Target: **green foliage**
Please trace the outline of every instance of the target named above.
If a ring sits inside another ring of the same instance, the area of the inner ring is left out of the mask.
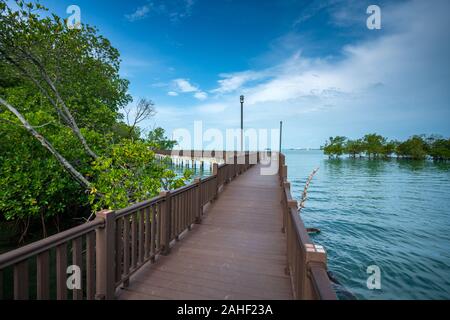
[[[335,137],[330,137],[329,139],[322,148],[323,148],[324,152],[326,155],[338,157],[344,153],[344,144],[346,140],[346,137],[341,136],[337,136]]]
[[[364,145],[362,140],[360,139],[356,139],[358,140],[348,140],[345,142],[344,151],[346,153],[353,157],[355,157],[363,152],[364,152]]]
[[[396,153],[397,147],[398,149],[399,142],[392,140],[394,141],[391,141],[384,143],[382,150],[382,155],[385,157],[389,157],[393,154]]]
[[[94,210],[99,210],[103,208],[118,209],[125,207],[133,203],[148,199],[158,194],[161,189],[172,189],[184,185],[186,180],[190,179],[188,172],[185,176],[177,178],[175,174],[165,166],[156,161],[154,152],[150,150],[148,143],[141,141],[122,140],[119,144],[114,145],[107,151],[107,155],[95,160],[92,167],[94,179],[93,187],[90,191],[89,200]],[[102,197],[98,197],[100,192]]]
[[[386,138],[383,137],[374,133],[375,134],[368,134],[364,136],[363,140],[364,150],[370,159],[372,157],[377,157],[382,154],[383,154],[384,150],[384,146],[386,143]]]
[[[130,131],[131,127],[123,122],[116,122],[111,128],[113,135],[114,142],[115,141],[119,141],[122,139],[130,139],[134,141],[135,140],[139,140],[140,136],[139,126]]]
[[[178,143],[174,140],[172,140],[168,139],[165,135],[165,131],[162,127],[158,127],[153,130],[149,132],[147,140],[148,140],[154,150],[172,150],[174,146]]]
[[[430,149],[429,153],[431,157],[435,160],[450,160],[450,139],[439,139],[433,140],[430,146]]]
[[[424,159],[427,155],[427,151],[428,147],[423,137],[415,135],[407,140],[399,144],[397,148],[397,154],[402,157],[414,159]]]
[[[89,181],[92,187],[87,191],[75,181],[48,150],[24,128],[15,116],[0,105],[0,219],[17,220],[32,218],[49,218],[60,213],[64,217],[73,206],[89,206],[94,211],[104,208],[118,209],[154,196],[162,189],[181,187],[192,175],[188,172],[179,178],[164,162],[155,161],[154,148],[172,148],[175,142],[165,138],[163,128],[153,130],[147,142],[139,138],[139,129],[125,124],[119,110],[132,100],[127,92],[128,81],[119,77],[119,52],[92,27],[85,25],[79,30],[71,30],[66,27],[64,20],[53,14],[39,15],[45,9],[39,5],[17,1],[18,10],[10,10],[4,0],[0,0],[0,97],[15,107],[38,133],[51,143],[54,148],[80,173]],[[70,111],[88,145],[99,157],[95,160],[89,156],[70,126],[61,117],[51,100],[57,101],[57,91]],[[46,74],[56,86],[54,91],[45,79]],[[32,62],[37,58],[38,64]]]
[[[325,154],[331,157],[338,157],[343,154],[347,154],[352,157],[364,154],[370,158],[389,157],[394,154],[398,157],[413,159],[424,159],[428,156],[435,160],[450,160],[450,139],[444,139],[443,137],[434,135],[429,136],[419,135],[415,135],[403,142],[399,142],[394,140],[388,141],[386,138],[374,133],[365,135],[363,139],[351,140],[341,136],[331,137],[325,144],[323,148]]]
[[[9,73],[19,78],[26,84],[35,88],[37,82],[45,89],[46,85],[42,71],[53,81],[55,86],[73,113],[77,115],[77,122],[80,127],[88,127],[93,128],[94,123],[96,131],[107,130],[115,121],[117,112],[120,107],[130,102],[131,98],[127,93],[128,81],[120,78],[119,73],[120,60],[118,50],[112,47],[109,41],[98,33],[96,29],[90,26],[82,24],[80,29],[69,29],[64,20],[54,14],[40,15],[47,10],[39,5],[17,1],[18,10],[12,10],[3,3],[4,13],[0,15],[0,39],[3,61],[9,63]],[[29,76],[25,77],[21,70],[25,70]]]
[[[29,215],[36,216],[42,214],[47,217],[64,212],[67,206],[73,202],[85,203],[86,199],[79,185],[72,180],[53,157],[25,130],[19,124],[11,114],[2,111],[0,115],[0,138],[2,142],[0,146],[0,212],[4,213],[4,218],[8,220],[23,219]],[[58,125],[50,115],[42,112],[31,112],[26,114],[32,124],[49,123],[41,128],[41,132],[47,134],[60,148],[66,147],[68,157],[76,159],[77,148],[71,148],[75,140],[67,128]],[[82,153],[79,147],[78,152]]]

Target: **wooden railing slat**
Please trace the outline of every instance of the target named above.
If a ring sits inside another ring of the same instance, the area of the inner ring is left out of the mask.
[[[131,216],[131,267],[132,269],[136,268],[137,264],[137,217],[135,212]]]
[[[123,231],[124,219],[127,219],[125,218],[121,217],[117,219],[116,220],[116,268],[115,279],[116,283],[121,281],[123,270],[123,240],[124,242],[123,235]]]
[[[138,234],[139,234],[138,240],[139,238],[138,246],[139,244],[138,256],[138,260],[139,264],[142,264],[144,260],[144,226],[145,219],[144,221],[144,215],[146,210],[142,209],[138,212],[139,222],[139,230]]]
[[[179,217],[177,234],[178,236],[182,232],[184,219],[184,214],[183,210],[185,203],[186,192],[180,195],[180,197],[178,215]]]
[[[36,270],[37,274],[37,300],[47,300],[50,298],[49,295],[49,251],[41,252],[37,257],[37,266]]]
[[[161,242],[162,231],[161,226],[161,216],[162,204],[160,203],[159,202],[156,206],[157,209],[156,214],[156,225],[155,244],[155,249],[156,247],[155,253],[160,250]]]
[[[73,240],[72,241],[72,265],[78,266],[80,269],[81,273],[83,273],[82,256],[82,237],[79,237]],[[75,288],[73,290],[73,300],[79,300],[83,299],[83,292],[82,288],[79,289]]]
[[[186,207],[187,201],[187,192],[186,192],[181,195],[180,208],[180,222],[179,227],[178,234],[181,234],[185,227],[186,221],[187,205]]]
[[[174,198],[175,202],[174,219],[175,221],[173,231],[173,236],[176,237],[177,240],[178,238],[179,220],[180,196],[178,195],[177,194]]]
[[[178,240],[179,227],[180,223],[180,206],[181,198],[178,194],[178,196],[176,196],[177,201],[176,202],[176,221],[175,225],[174,234],[177,240]]]
[[[171,223],[172,225],[171,218],[171,211],[172,201],[170,191],[164,191],[159,194],[164,196],[165,200],[163,206],[161,206],[161,238],[163,249],[162,254],[167,255],[170,251],[170,237]]]
[[[57,300],[67,300],[67,287],[66,280],[67,258],[67,244],[65,243],[56,247],[56,271],[57,293]]]
[[[150,236],[151,240],[150,241],[150,256],[153,260],[154,259],[155,253],[155,249],[156,229],[157,231],[156,227],[157,223],[155,213],[156,208],[153,205],[150,209],[149,207],[150,217],[149,221],[150,225],[149,224],[150,229],[148,231],[150,232]]]
[[[189,191],[188,191],[184,193],[182,198],[183,198],[181,213],[182,217],[182,221],[180,229],[180,231],[178,232],[182,233],[185,229],[187,226],[188,208]]]
[[[130,218],[127,216],[123,218],[124,227],[123,228],[123,275],[127,278],[130,270]],[[128,281],[125,281],[124,284],[125,288],[128,285]]]
[[[86,235],[86,297],[89,301],[95,299],[95,281],[96,283],[95,274],[95,232],[91,232]]]
[[[177,236],[179,236],[182,230],[183,226],[183,214],[184,202],[186,194],[187,193],[183,193],[179,196],[178,209],[178,221]]]
[[[189,213],[187,217],[187,226],[189,230],[191,229],[192,217],[192,204],[193,192],[196,190],[192,188],[188,195],[188,213]]]
[[[14,300],[29,300],[29,293],[28,288],[29,284],[28,281],[29,277],[28,270],[28,260],[24,260],[14,265]]]
[[[151,206],[145,209],[145,243],[144,247],[145,255],[145,260],[147,260],[150,256],[152,250],[151,249],[151,239],[150,241],[151,235],[151,231],[150,220],[151,220],[150,213],[151,209],[152,211],[153,206]]]

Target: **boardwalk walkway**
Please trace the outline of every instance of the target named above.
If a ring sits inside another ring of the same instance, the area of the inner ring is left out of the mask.
[[[286,236],[281,232],[282,222],[281,189],[279,185],[278,175],[260,176],[260,166],[256,165],[224,187],[217,200],[206,208],[206,215],[201,225],[195,225],[191,231],[185,233],[173,247],[169,255],[159,257],[155,263],[145,265],[131,277],[130,285],[126,288],[119,289],[117,295],[118,299],[292,299],[292,290],[289,276],[285,275],[286,259]]]

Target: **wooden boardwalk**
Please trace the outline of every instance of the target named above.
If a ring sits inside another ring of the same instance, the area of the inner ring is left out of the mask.
[[[280,202],[282,190],[279,185],[278,175],[260,176],[260,165],[255,165],[223,188],[217,199],[205,209],[206,215],[202,222],[180,236],[180,241],[174,243],[168,256],[159,256],[154,264],[147,263],[133,275],[127,288],[118,288],[117,299],[293,299],[290,278],[285,272],[287,258],[285,234],[281,233],[282,223],[282,206]]]
[[[118,210],[104,210],[97,212],[96,219],[0,255],[0,298],[20,300],[29,299],[87,300],[140,299],[316,299],[333,300],[337,298],[327,273],[327,255],[323,247],[312,242],[298,212],[298,202],[292,198],[290,183],[287,179],[288,170],[283,153],[233,152],[194,150],[180,151],[181,156],[201,154],[228,160],[221,164],[214,163],[211,175],[171,191],[163,191],[157,196]],[[78,265],[83,272],[81,289],[67,290],[67,265]],[[263,163],[279,166],[277,175],[260,176],[261,159]],[[31,272],[36,272],[36,277],[30,277]]]

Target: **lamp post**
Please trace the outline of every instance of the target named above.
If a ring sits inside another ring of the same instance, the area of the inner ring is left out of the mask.
[[[242,95],[240,96],[241,110],[241,153],[243,150],[243,107],[244,99],[244,95]]]

